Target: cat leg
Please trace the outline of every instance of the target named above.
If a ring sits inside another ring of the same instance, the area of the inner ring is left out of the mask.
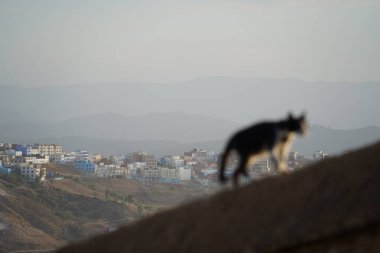
[[[233,175],[233,183],[234,187],[238,187],[239,185],[239,177],[240,171],[238,170],[236,170]]]
[[[280,157],[278,147],[271,149],[271,156],[272,156],[275,168],[275,170],[279,171],[280,169]]]
[[[288,156],[287,147],[286,143],[282,144],[278,147],[278,159],[279,157],[278,166],[279,172],[283,174],[289,172],[288,167],[288,161],[287,154]]]
[[[246,167],[248,160],[248,156],[245,156],[241,155],[241,157],[240,161],[239,166],[235,171],[233,175],[233,182],[235,187],[238,187],[239,185],[239,175],[242,174],[246,176],[248,176],[248,173],[246,171]]]

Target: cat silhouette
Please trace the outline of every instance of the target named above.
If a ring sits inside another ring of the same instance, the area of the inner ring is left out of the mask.
[[[305,135],[307,128],[305,113],[298,118],[289,113],[288,117],[283,120],[271,122],[262,122],[251,126],[235,133],[229,140],[226,146],[221,162],[219,178],[221,183],[225,183],[227,180],[225,173],[228,157],[233,150],[239,155],[239,165],[233,174],[233,182],[236,187],[239,183],[239,175],[241,174],[248,177],[247,166],[259,160],[272,155],[275,161],[277,169],[282,173],[286,173],[288,170],[287,162],[288,158],[288,153],[295,134]]]

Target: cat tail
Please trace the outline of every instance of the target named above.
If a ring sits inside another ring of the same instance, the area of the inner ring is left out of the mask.
[[[229,143],[226,148],[224,153],[223,153],[221,162],[220,166],[219,179],[221,183],[225,183],[227,180],[227,179],[224,172],[225,172],[227,160],[229,153],[230,152],[232,147],[231,143]]]

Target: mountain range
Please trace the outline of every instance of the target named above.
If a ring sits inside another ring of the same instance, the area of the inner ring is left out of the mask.
[[[192,115],[204,115],[238,123],[243,125],[259,120],[283,117],[289,110],[298,113],[304,111],[308,112],[308,118],[312,124],[319,124],[337,129],[351,129],[373,125],[380,126],[380,111],[374,109],[379,107],[378,96],[380,92],[380,82],[312,82],[293,79],[211,77],[209,78],[199,78],[184,82],[172,83],[139,83],[135,82],[58,86],[23,87],[0,85],[0,118],[2,123],[22,122],[29,123],[55,123],[79,117],[110,112],[118,114],[133,116],[140,116],[149,114],[153,112],[166,113],[181,112]]]
[[[138,117],[130,117],[119,114],[107,113],[75,118],[58,123],[48,124],[22,124],[18,123],[0,124],[0,136],[3,141],[22,143],[57,143],[63,145],[65,150],[87,149],[88,151],[106,154],[121,154],[141,150],[158,155],[180,154],[196,147],[204,148],[208,150],[222,151],[225,143],[231,134],[242,127],[238,123],[197,115],[188,115],[181,113],[172,113],[168,114],[156,113]],[[380,139],[380,128],[375,126],[349,130],[332,129],[319,125],[312,125],[306,137],[296,139],[293,149],[299,151],[309,157],[315,150],[322,150],[331,154],[338,154],[350,149],[356,148]]]
[[[286,79],[213,77],[211,78],[199,78],[184,82],[174,83],[138,83],[134,82],[122,83],[32,87],[0,86],[0,142],[6,141],[20,143],[58,143],[63,145],[65,150],[84,148],[90,151],[108,154],[116,154],[143,150],[159,155],[179,153],[197,147],[218,151],[222,150],[225,142],[232,133],[245,126],[263,120],[276,120],[284,118],[290,110],[297,114],[306,110],[308,121],[312,125],[309,137],[295,141],[294,150],[299,150],[309,157],[313,151],[321,149],[333,155],[374,141],[380,138],[380,111],[375,109],[378,105],[378,94],[380,94],[380,82],[311,82],[294,79]]]

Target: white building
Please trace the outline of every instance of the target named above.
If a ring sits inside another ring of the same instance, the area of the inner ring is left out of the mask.
[[[60,163],[67,163],[74,162],[76,157],[74,152],[70,152],[68,153],[64,153],[62,158],[62,155],[60,158]]]
[[[75,160],[82,160],[87,159],[92,160],[91,157],[91,155],[85,150],[79,150],[72,152],[69,154],[75,157],[74,161]]]
[[[25,156],[23,160],[27,163],[38,164],[42,164],[49,163],[49,156],[41,156],[37,155],[35,156]]]
[[[192,178],[192,169],[188,168],[181,167],[179,168],[180,172],[180,180],[183,181],[190,181]]]
[[[317,151],[313,153],[313,160],[319,161],[322,160],[326,159],[328,156],[328,154],[322,151]]]

